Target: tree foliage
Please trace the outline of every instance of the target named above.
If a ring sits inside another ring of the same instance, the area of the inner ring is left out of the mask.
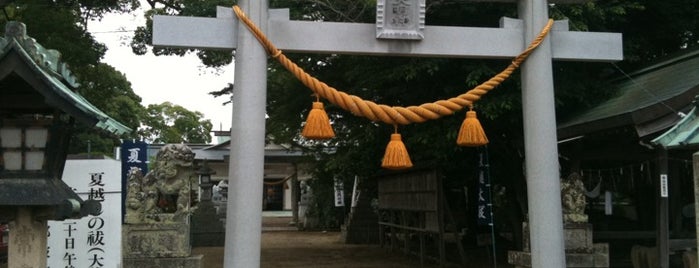
[[[699,5],[696,1],[684,0],[657,1],[653,0],[635,0],[631,1],[591,1],[579,4],[550,5],[549,14],[553,19],[568,19],[572,31],[623,32],[625,60],[618,63],[553,62],[557,117],[561,120],[610,96],[608,80],[666,55],[699,46]],[[458,95],[487,79],[505,67],[510,62],[498,60],[393,57],[371,57],[340,55],[293,54],[288,56],[307,71],[333,87],[375,102],[398,106],[416,105]],[[298,134],[314,99],[309,91],[278,64],[271,62],[269,66],[267,112],[267,132],[274,142],[303,144],[318,160],[316,174],[331,185],[330,175],[350,179],[355,175],[371,176],[380,172],[380,160],[393,127],[368,121],[326,103],[326,109],[338,136],[332,140],[319,143],[305,140]],[[526,202],[524,197],[522,112],[519,74],[515,73],[512,77],[476,103],[476,109],[490,139],[491,173],[498,183],[508,189],[509,205],[525,212]],[[414,163],[442,168],[448,178],[446,184],[456,187],[473,185],[476,163],[475,150],[456,147],[454,140],[464,113],[459,113],[439,120],[399,127]],[[516,5],[501,3],[479,3],[449,0],[427,0],[427,25],[496,27],[501,16],[517,17]],[[374,23],[375,0],[271,0],[271,8],[290,8],[292,20],[304,20]],[[194,8],[191,12],[183,0],[152,2],[168,2],[173,6],[169,10],[178,14],[192,14],[203,9]],[[213,10],[208,10],[206,14],[213,17]]]
[[[200,50],[188,49],[158,48],[152,48],[152,18],[155,15],[175,15],[188,16],[211,17],[215,16],[216,6],[232,6],[233,1],[229,0],[202,1],[200,0],[146,0],[151,9],[146,12],[146,25],[137,27],[133,38],[131,42],[132,51],[138,55],[144,55],[150,51],[155,55],[177,55],[182,56],[189,52],[194,52],[205,65],[212,67],[220,67],[232,63],[232,55],[231,51]]]
[[[630,70],[676,51],[696,47],[699,29],[696,3],[689,1],[648,1],[593,1],[583,4],[554,6],[549,10],[552,18],[569,20],[572,30],[622,32],[624,37],[625,61],[616,64],[580,62],[554,62],[557,118],[563,119],[612,95],[607,82],[610,77],[620,75],[620,70]],[[484,81],[504,68],[509,62],[493,60],[478,60],[310,55],[290,55],[297,63],[319,79],[337,88],[369,100],[390,105],[416,105],[457,95]],[[508,190],[505,207],[510,207],[506,223],[511,222],[510,229],[516,232],[526,208],[523,162],[524,156],[521,97],[518,72],[475,104],[476,109],[491,141],[491,173],[497,184]],[[329,174],[350,179],[354,175],[369,176],[379,173],[379,164],[392,127],[369,122],[331,105],[326,105],[338,137],[321,145],[330,145],[335,149],[332,154],[316,149],[319,161],[317,174]],[[436,121],[402,127],[400,130],[414,163],[436,167],[445,173],[447,187],[475,187],[476,150],[457,147],[454,142],[463,114],[459,113]],[[311,105],[310,92],[278,66],[272,64],[268,95],[268,131],[280,142],[305,142],[299,135],[300,127]],[[441,1],[428,1],[427,24],[440,25],[496,27],[499,16],[516,17],[515,5],[484,3],[476,4],[445,0]],[[297,14],[297,19],[305,19],[372,22],[370,18],[359,19],[367,8],[346,8],[350,1],[323,1],[337,6],[306,5],[303,14]],[[354,14],[337,14],[336,10],[362,10]],[[655,20],[646,20],[647,15]],[[305,1],[315,3],[322,1]]]
[[[166,102],[161,104],[154,104],[148,105],[146,112],[146,116],[143,121],[145,126],[139,130],[140,134],[148,141],[154,143],[207,143],[211,141],[210,133],[212,128],[210,120],[202,120],[203,115],[199,112],[192,112],[181,106]]]
[[[9,3],[3,8],[7,15],[3,20],[3,28],[6,21],[11,20],[23,22],[27,27],[29,36],[34,38],[45,47],[58,50],[62,53],[62,60],[69,64],[75,73],[79,72],[82,67],[99,62],[106,50],[105,45],[97,42],[86,29],[86,25],[81,23],[82,19],[79,2],[71,1],[53,1],[29,0]]]
[[[141,99],[132,89],[130,83],[123,74],[107,64],[101,63],[94,65],[89,65],[79,71],[78,77],[81,84],[77,91],[95,106],[110,116],[133,130],[137,130],[140,126],[145,114],[144,108],[141,104]],[[109,155],[119,143],[118,138],[124,138],[131,139],[137,137],[135,133],[121,137],[109,137],[91,127],[79,126],[78,134],[72,137],[70,153],[86,152],[89,143],[90,151]]]
[[[96,41],[92,35],[87,31],[87,20],[99,18],[106,12],[126,12],[133,8],[131,1],[113,1],[97,3],[99,1],[51,1],[29,0],[27,1],[4,1],[3,11],[2,28],[8,20],[19,21],[25,24],[29,35],[46,48],[58,50],[61,54],[61,60],[68,64],[69,68],[81,84],[76,90],[97,107],[134,129],[139,126],[138,115],[143,108],[140,104],[141,99],[134,94],[129,83],[123,75],[112,68],[100,62],[106,51],[106,46]],[[69,153],[75,153],[91,151],[97,154],[112,154],[113,147],[119,143],[117,137],[106,136],[102,133],[90,127],[78,125],[72,138]],[[118,111],[126,111],[126,114],[119,115]],[[111,98],[118,98],[112,102]],[[123,105],[118,108],[117,104]],[[130,138],[135,137],[126,135]]]
[[[105,45],[97,42],[87,30],[87,23],[91,20],[99,20],[104,14],[113,12],[120,13],[131,12],[140,6],[138,0],[60,0],[56,1],[36,0],[25,0],[21,1],[3,1],[1,6],[4,12],[0,24],[3,28],[7,21],[19,21],[25,24],[29,35],[46,48],[58,50],[62,55],[61,60],[69,65],[69,69],[77,76],[80,85],[76,90],[98,108],[120,122],[133,129],[135,132],[119,137],[113,137],[91,127],[78,125],[72,138],[69,153],[77,153],[88,152],[111,155],[114,147],[119,145],[119,138],[141,138],[136,130],[142,127],[148,127],[149,134],[155,131],[144,122],[147,117],[146,108],[141,105],[141,99],[133,90],[130,83],[122,73],[101,61],[107,49]],[[185,133],[176,142],[189,139],[197,141],[208,141],[195,131],[207,129],[207,125],[194,127],[194,133]],[[203,116],[199,113],[189,112],[188,116],[199,116],[190,120],[199,122]]]

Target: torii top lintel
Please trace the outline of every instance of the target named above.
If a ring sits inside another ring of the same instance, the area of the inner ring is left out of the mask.
[[[425,26],[424,31],[425,38],[419,41],[407,40],[392,40],[376,39],[376,24],[300,21],[289,20],[289,9],[269,9],[266,35],[278,48],[286,52],[411,56],[467,58],[484,58],[507,59],[517,55],[527,46],[523,36],[522,20],[502,17],[499,28],[436,26]],[[238,21],[231,8],[217,7],[217,18],[169,16],[155,16],[153,23],[153,46],[164,47],[196,48],[211,49],[235,49],[237,42]],[[551,33],[552,58],[558,60],[595,61],[618,61],[623,59],[621,33],[585,32],[568,31],[568,21],[557,21]]]

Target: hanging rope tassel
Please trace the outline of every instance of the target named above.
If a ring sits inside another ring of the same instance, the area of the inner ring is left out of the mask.
[[[307,87],[322,98],[355,115],[362,116],[372,121],[383,122],[387,124],[393,124],[406,125],[412,123],[420,123],[430,120],[434,120],[446,116],[451,115],[467,106],[471,106],[484,95],[508,78],[542,42],[552,28],[553,20],[549,20],[547,24],[525,50],[515,57],[511,63],[501,72],[463,94],[451,98],[430,103],[424,103],[418,106],[394,107],[383,104],[378,104],[338,90],[313,77],[285,56],[244,13],[238,6],[232,6],[236,16],[245,25],[258,40],[272,58],[277,59],[282,66],[288,70]]]
[[[462,124],[458,135],[457,142],[459,146],[475,147],[488,144],[488,139],[478,119],[477,120],[476,111],[470,110],[466,113],[466,117]]]
[[[323,103],[317,99],[315,102],[313,102],[312,108],[307,117],[306,123],[302,131],[302,135],[306,138],[311,139],[322,140],[334,138],[335,134],[333,130],[328,116],[324,109]]]
[[[384,157],[382,163],[383,168],[396,170],[407,169],[413,166],[410,157],[406,148],[402,141],[401,134],[397,133],[397,125],[394,125],[395,129],[395,133],[393,133],[385,151]]]

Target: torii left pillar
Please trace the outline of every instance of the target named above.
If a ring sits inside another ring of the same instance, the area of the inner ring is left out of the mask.
[[[266,88],[266,56],[262,47],[247,29],[230,14],[215,18],[185,18],[158,16],[154,18],[153,45],[173,47],[237,49],[235,72],[236,96],[233,100],[233,108],[230,151],[228,216],[225,247],[224,268],[252,268],[260,266],[262,181],[264,166],[264,152]],[[555,28],[522,66],[522,83],[526,165],[532,260],[532,268],[565,268],[565,259],[558,162],[552,71],[551,59],[599,61],[616,61],[622,59],[621,35],[612,33],[568,32],[567,28],[557,32]],[[290,21],[277,18],[268,20],[267,0],[239,0],[239,6],[278,47],[287,52],[326,53],[352,53],[356,54],[449,57],[511,58],[519,54],[541,29],[548,19],[547,0],[519,0],[518,10],[522,24],[506,25],[504,29],[492,28],[425,26],[425,39],[418,42],[392,40],[384,41],[375,39],[375,25],[354,23],[331,23]],[[552,0],[552,2],[570,3],[577,0]],[[502,0],[471,0],[476,1],[506,1]],[[459,44],[445,47],[445,43]]]
[[[230,159],[238,159],[230,162],[229,171],[229,191],[227,205],[227,218],[225,244],[224,267],[259,267],[261,250],[261,220],[263,183],[260,182],[264,176],[264,154],[267,76],[267,54],[256,38],[241,23],[238,30],[237,51],[235,58],[236,97],[232,99],[232,120],[230,150]],[[268,8],[266,0],[258,1],[239,1],[239,5],[248,15],[252,20],[257,22],[262,31],[266,31],[267,13]]]

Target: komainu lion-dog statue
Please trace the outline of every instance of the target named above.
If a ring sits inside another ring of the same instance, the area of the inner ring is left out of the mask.
[[[126,210],[125,223],[151,223],[173,221],[184,221],[191,211],[191,192],[195,177],[193,167],[194,154],[189,147],[183,144],[167,144],[160,149],[150,171],[144,177],[139,169],[135,168],[129,171],[126,204]]]

